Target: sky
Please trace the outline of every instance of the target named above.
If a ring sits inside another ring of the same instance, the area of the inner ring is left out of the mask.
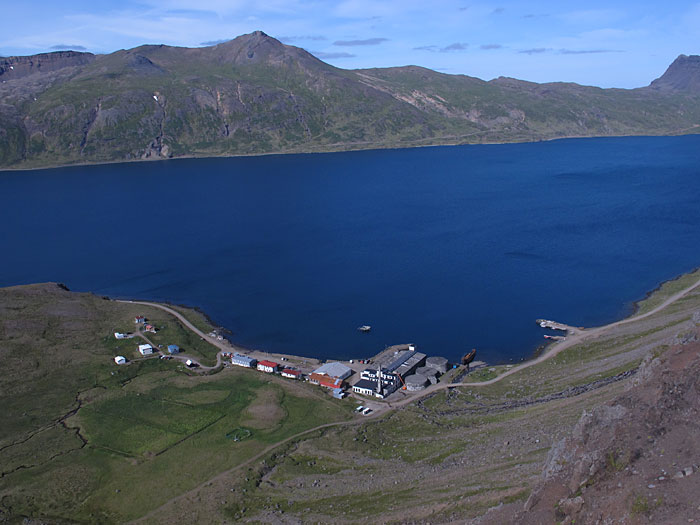
[[[23,2],[3,0],[0,37],[0,56],[26,55],[65,49],[105,53],[149,43],[193,47],[218,43],[259,29],[287,44],[301,47],[328,63],[344,69],[416,65],[451,74],[464,74],[489,80],[503,75],[536,82],[563,81],[606,87],[634,88],[650,84],[680,54],[700,54],[700,0],[635,0],[581,1],[461,0],[181,0],[28,0]]]

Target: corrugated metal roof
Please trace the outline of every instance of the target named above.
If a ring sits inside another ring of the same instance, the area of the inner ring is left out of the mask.
[[[352,369],[341,363],[337,362],[331,362],[323,365],[314,371],[314,373],[319,374],[324,374],[333,377],[338,377],[342,379],[349,377],[352,373]]]
[[[416,353],[415,349],[414,351],[408,351],[400,353],[390,364],[385,367],[382,367],[384,371],[390,372],[394,372],[398,368],[411,357]]]
[[[233,364],[240,364],[246,366],[253,366],[257,361],[256,359],[246,356],[238,354],[234,354],[231,359]]]

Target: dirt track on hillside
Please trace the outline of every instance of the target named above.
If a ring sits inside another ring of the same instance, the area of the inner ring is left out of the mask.
[[[597,338],[622,325],[642,320],[658,313],[700,286],[700,279],[692,285],[672,295],[662,303],[648,312],[630,317],[604,326],[580,331],[553,345],[542,355],[537,358],[517,366],[493,379],[482,382],[466,382],[451,384],[437,384],[427,388],[414,396],[392,403],[382,410],[378,410],[372,415],[368,417],[359,417],[354,420],[320,425],[284,439],[267,447],[262,451],[244,462],[224,471],[187,492],[174,497],[149,513],[133,522],[138,523],[149,519],[158,514],[160,509],[200,490],[212,482],[223,478],[237,471],[250,465],[282,445],[319,430],[335,427],[361,424],[370,419],[377,419],[385,416],[394,410],[407,405],[435,392],[456,387],[481,387],[496,383],[522,370],[551,359],[565,350],[585,341]],[[178,312],[168,307],[156,303],[132,301],[136,303],[158,308],[174,315],[196,334],[220,348],[230,350],[228,345],[215,340],[197,329]]]

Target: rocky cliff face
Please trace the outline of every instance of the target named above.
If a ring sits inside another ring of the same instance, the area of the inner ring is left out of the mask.
[[[560,523],[564,524],[583,523],[686,523],[700,520],[700,472],[700,346],[695,333],[684,334],[662,357],[648,356],[627,392],[614,401],[583,414],[572,435],[552,448],[540,484],[535,488],[522,511],[510,518],[513,522],[523,524]]]
[[[45,73],[68,67],[85,65],[90,63],[95,59],[95,55],[88,53],[84,53],[72,51],[58,51],[51,53],[46,53],[30,56],[21,56],[17,57],[0,58],[0,81],[7,81],[22,78],[35,73]]]
[[[665,73],[659,78],[653,81],[650,86],[653,89],[664,91],[689,92],[700,93],[700,56],[694,56],[680,55],[669,67]]]

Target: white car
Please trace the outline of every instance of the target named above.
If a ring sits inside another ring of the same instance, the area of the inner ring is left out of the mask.
[[[355,409],[356,412],[360,412],[364,410],[365,408],[365,407],[361,405],[359,406]]]
[[[374,411],[370,408],[365,408],[362,412],[363,415],[368,415],[372,413]]]

